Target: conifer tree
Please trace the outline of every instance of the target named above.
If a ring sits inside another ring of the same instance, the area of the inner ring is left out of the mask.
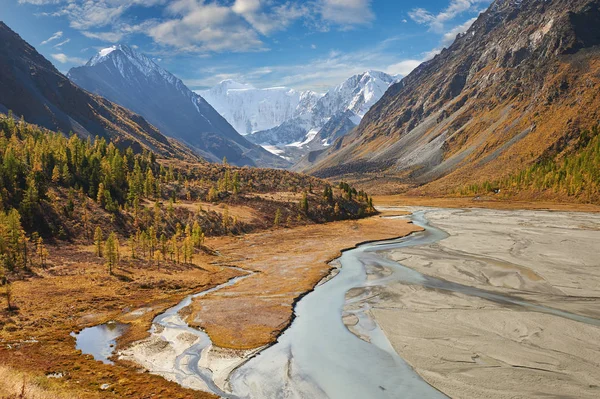
[[[192,240],[194,247],[199,248],[202,246],[204,239],[204,234],[201,227],[198,222],[199,221],[195,221],[192,230]]]
[[[308,200],[306,192],[304,192],[302,198],[300,202],[300,206],[301,210],[305,213],[308,213],[308,208],[309,208],[308,204]]]
[[[137,259],[136,252],[136,247],[135,236],[133,235],[129,237],[129,242],[131,254],[131,258],[133,259]]]
[[[115,233],[111,232],[108,237],[105,243],[104,248],[105,256],[107,260],[107,265],[109,274],[113,275],[113,268],[117,265],[119,258],[118,240]]]
[[[58,165],[55,165],[52,172],[52,182],[56,184],[57,184],[60,182],[61,178],[61,173],[59,168]]]
[[[100,227],[96,227],[94,235],[95,251],[97,257],[102,257],[102,251],[103,235],[102,231]]]
[[[37,237],[35,244],[36,244],[36,253],[39,259],[40,265],[43,268],[45,268],[45,264],[48,254],[44,244],[43,239],[42,237]]]
[[[165,234],[161,234],[160,238],[160,242],[162,257],[162,258],[164,262],[167,258],[168,248],[168,241]]]
[[[104,207],[104,198],[105,200],[104,193],[104,185],[103,183],[99,183],[97,193],[96,202],[100,205],[98,206]]]
[[[274,223],[275,226],[279,226],[281,218],[281,211],[278,207],[275,214]]]
[[[209,190],[207,198],[208,201],[213,202],[217,200],[218,199],[218,195],[217,190],[213,187],[212,186]]]

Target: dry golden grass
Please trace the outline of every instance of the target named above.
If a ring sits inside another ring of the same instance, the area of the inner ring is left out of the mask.
[[[69,333],[113,319],[130,324],[128,331],[118,342],[120,346],[145,337],[155,315],[180,301],[187,294],[203,290],[226,281],[240,273],[236,270],[211,264],[216,260],[214,256],[198,255],[196,261],[204,266],[165,264],[159,266],[147,262],[123,260],[113,276],[109,276],[102,260],[95,257],[89,247],[68,246],[59,248],[50,248],[51,265],[47,270],[37,269],[35,277],[13,283],[14,304],[19,308],[16,312],[8,312],[3,309],[0,320],[0,365],[14,375],[20,372],[31,375],[34,381],[50,382],[46,375],[52,373],[62,373],[64,377],[50,381],[57,393],[64,392],[66,397],[152,397],[170,398],[213,397],[208,394],[192,391],[153,375],[142,373],[125,364],[106,365],[75,350],[75,340]],[[14,383],[9,384],[0,379],[0,386],[6,391],[14,392]],[[102,384],[110,384],[109,390],[101,390]],[[144,312],[133,312],[140,309]]]
[[[40,377],[34,378],[25,373],[16,371],[7,367],[0,366],[0,398],[5,399],[83,399],[83,397],[72,393],[66,394],[56,389],[55,385],[52,380],[45,377]]]

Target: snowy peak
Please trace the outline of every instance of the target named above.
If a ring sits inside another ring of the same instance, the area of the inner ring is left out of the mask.
[[[365,114],[383,95],[390,86],[396,82],[397,78],[380,71],[371,70],[352,76],[320,97],[308,96],[304,100],[304,110],[293,118],[288,120],[273,128],[255,132],[250,136],[250,140],[261,145],[277,154],[294,161],[298,159],[309,151],[318,150],[331,144],[336,139],[344,135],[358,125]]]
[[[367,111],[380,99],[388,88],[396,81],[395,77],[379,71],[370,70],[363,73],[352,76],[342,83],[328,91],[316,106],[321,108],[316,110],[323,117],[331,116],[335,114],[349,110],[353,112],[357,117],[362,118]]]
[[[301,92],[285,87],[276,87],[259,89],[249,84],[240,83],[232,80],[225,80],[208,90],[197,92],[210,104],[240,133],[244,135],[272,128],[311,109],[321,95],[312,91]]]
[[[89,91],[107,98],[141,115],[165,134],[180,140],[191,146],[206,160],[219,161],[225,156],[235,165],[286,166],[287,162],[274,156],[263,149],[247,141],[212,107],[200,96],[189,89],[182,81],[160,66],[150,58],[125,45],[116,45],[101,50],[84,66],[71,69],[68,76],[75,83]]]
[[[101,50],[86,63],[85,67],[94,67],[102,65],[106,65],[110,67],[114,66],[124,78],[140,73],[148,78],[154,76],[165,80],[172,84],[183,86],[183,84],[180,80],[160,66],[150,58],[128,46],[123,44],[118,44]]]

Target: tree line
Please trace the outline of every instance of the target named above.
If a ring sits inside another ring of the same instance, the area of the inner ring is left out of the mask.
[[[563,195],[569,197],[576,197],[586,201],[596,203],[600,202],[600,129],[596,126],[589,130],[581,131],[577,141],[571,150],[561,156],[547,157],[520,171],[498,180],[467,185],[457,191],[462,195],[474,195],[497,192],[510,196],[521,191],[527,191]]]

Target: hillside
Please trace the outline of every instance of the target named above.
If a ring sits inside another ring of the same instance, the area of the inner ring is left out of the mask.
[[[181,229],[197,224],[201,235],[208,236],[245,233],[280,226],[288,227],[364,216],[373,211],[367,195],[346,185],[334,189],[325,181],[309,176],[281,170],[241,168],[226,165],[159,159],[151,152],[136,154],[129,148],[123,151],[103,139],[85,142],[76,136],[69,137],[0,115],[0,203],[6,218],[15,212],[24,230],[23,234],[40,236],[53,241],[84,242],[91,243],[95,228],[99,227],[105,232],[115,232],[119,237],[139,239],[140,232],[157,238],[162,235],[171,240],[184,239]]]
[[[562,158],[576,150],[581,135],[598,123],[600,109],[598,103],[600,58],[599,1],[540,0],[522,1],[497,0],[479,17],[465,34],[458,36],[453,44],[431,60],[424,63],[399,83],[392,86],[350,135],[339,139],[326,153],[314,153],[303,169],[322,177],[344,177],[359,182],[364,187],[378,187],[382,193],[403,191],[428,195],[454,194],[467,186],[504,179],[550,159],[560,163]]]
[[[12,395],[23,388],[40,398],[73,397],[100,397],[104,389],[99,381],[111,381],[116,372],[121,376],[112,389],[119,396],[151,395],[159,390],[169,397],[213,397],[200,392],[193,393],[178,385],[138,371],[138,367],[110,366],[81,355],[69,334],[91,324],[113,320],[132,307],[144,306],[151,310],[125,317],[130,325],[126,342],[142,338],[148,329],[153,315],[178,302],[185,295],[223,283],[240,274],[240,269],[230,266],[241,262],[233,253],[224,258],[222,245],[240,242],[246,235],[258,240],[271,240],[265,246],[282,248],[279,238],[296,234],[314,242],[313,234],[336,237],[340,227],[347,230],[346,241],[379,233],[374,219],[367,220],[368,230],[356,231],[358,223],[322,227],[323,222],[361,218],[375,213],[370,197],[344,183],[334,187],[320,179],[283,170],[233,167],[225,164],[191,163],[175,159],[159,159],[151,152],[134,153],[131,149],[121,150],[103,138],[94,141],[82,140],[76,134],[70,137],[0,115],[0,340],[8,344],[0,346],[0,374],[3,378],[0,395]],[[272,328],[280,331],[291,318],[291,306],[277,306],[277,317],[282,321]],[[284,286],[287,301],[291,303],[302,292],[291,282]],[[313,278],[325,275],[330,266],[320,261]],[[71,385],[70,375],[86,383]],[[45,375],[61,375],[51,382]],[[36,337],[35,344],[24,342],[32,336]],[[261,254],[260,246],[255,246],[254,253]],[[268,261],[276,269],[278,262]],[[32,372],[35,378],[22,371]]]
[[[92,95],[73,84],[31,46],[2,22],[0,22],[0,112],[6,113],[11,110],[19,117],[23,116],[26,121],[54,130],[58,130],[66,134],[72,132],[85,139],[97,136],[110,140],[120,148],[132,147],[137,153],[146,148],[162,156],[193,159],[198,159],[192,152],[179,143],[162,135],[160,131],[138,115],[101,97]]]
[[[90,59],[84,66],[72,68],[67,75],[73,82],[86,90],[104,97],[138,113],[160,129],[164,134],[186,143],[205,159],[212,161],[220,161],[225,156],[232,164],[265,167],[288,167],[287,162],[245,139],[208,103],[200,96],[192,91],[179,79],[144,55],[125,45],[117,45],[102,50]]]

